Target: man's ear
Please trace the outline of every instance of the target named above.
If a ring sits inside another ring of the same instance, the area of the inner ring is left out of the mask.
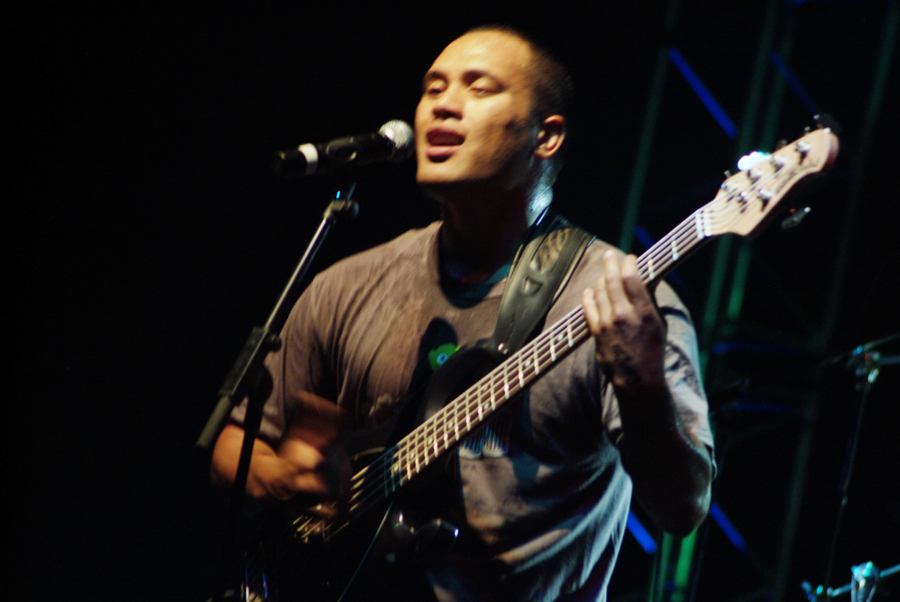
[[[552,115],[544,119],[540,125],[540,129],[538,133],[538,145],[535,151],[535,156],[545,159],[551,157],[558,152],[565,138],[565,118],[561,115]]]

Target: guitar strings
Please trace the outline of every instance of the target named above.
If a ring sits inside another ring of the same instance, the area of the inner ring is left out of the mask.
[[[517,394],[535,377],[552,363],[553,349],[543,349],[559,338],[563,330],[571,330],[571,318],[580,312],[576,309],[549,331],[525,347],[516,355],[480,380],[461,396],[453,401],[370,465],[363,472],[379,478],[367,481],[362,473],[356,483],[359,491],[355,505],[362,511],[373,496],[381,497],[378,493],[383,487],[387,495],[421,471],[419,462],[413,470],[408,456],[424,457],[423,464],[429,465],[433,448],[435,458],[471,430],[469,418],[477,411],[479,415],[475,422],[479,427],[486,413],[491,415],[497,406],[497,395],[503,402]],[[701,240],[694,232],[696,212],[678,226],[675,230],[652,247],[643,264],[664,253],[672,240],[687,251],[690,238]],[[533,356],[536,364],[526,383],[523,378],[522,362],[531,363],[528,356]],[[583,339],[580,332],[570,334],[571,342],[568,346],[573,347]],[[467,421],[460,434],[460,413]],[[390,486],[389,481],[397,481],[397,474],[400,482]],[[403,464],[410,465],[404,471]]]
[[[477,411],[479,415],[476,424],[481,425],[485,413],[490,414],[497,408],[497,394],[503,402],[517,394],[528,384],[523,378],[522,363],[531,363],[529,356],[534,357],[535,369],[529,372],[529,382],[552,363],[553,350],[542,349],[547,345],[530,345],[517,354],[516,361],[510,361],[477,383],[465,394],[453,402],[392,449],[369,468],[373,476],[380,476],[387,494],[420,472],[422,467],[417,463],[414,471],[409,468],[403,471],[403,463],[409,464],[409,455],[424,456],[423,464],[428,465],[433,447],[435,458],[471,430],[469,418]],[[361,494],[357,495],[356,506],[362,510],[383,485],[377,480],[358,483]],[[684,243],[693,220],[689,218],[669,236],[660,241],[664,247],[672,238]],[[546,341],[550,343],[559,337],[560,331],[569,329],[569,320],[563,320]],[[460,413],[467,421],[460,434]],[[400,482],[391,487],[388,482],[397,480],[398,473]],[[398,472],[392,472],[396,465],[400,464]],[[582,339],[573,333],[572,339]]]
[[[478,428],[485,414],[491,414],[494,410],[523,389],[534,377],[530,375],[527,381],[521,381],[524,375],[512,362],[505,362],[478,381],[467,391],[459,396],[371,464],[355,476],[357,493],[354,505],[362,512],[373,497],[381,498],[380,491],[384,488],[386,496],[421,472],[432,461],[432,451],[435,458],[443,453],[472,430],[470,418],[477,412],[483,417],[475,421]],[[569,330],[571,343],[555,355],[559,358],[573,349],[587,333],[586,322],[573,330],[571,323],[578,313],[577,308],[549,330],[527,345],[516,356],[522,357],[529,354],[538,359],[541,372],[552,364],[552,353],[535,354],[536,348],[542,341],[549,342],[550,338],[560,339],[560,331]],[[413,466],[408,457],[413,456],[424,457],[424,461]],[[462,427],[461,414],[466,420],[466,425]],[[448,429],[448,422],[454,427]],[[408,464],[404,471],[403,464]]]
[[[386,498],[430,464],[432,447],[435,460],[472,430],[471,419],[477,410],[476,428],[500,406],[523,390],[547,369],[587,338],[588,330],[580,308],[576,308],[502,364],[480,379],[468,390],[458,397],[353,477],[351,489],[355,490],[354,513],[364,512],[373,498]],[[783,167],[751,183],[742,190],[735,190],[722,197],[714,199],[693,213],[639,258],[638,269],[645,281],[650,280],[647,274],[651,266],[658,262],[657,272],[665,273],[677,258],[673,253],[689,251],[712,236],[702,228],[707,218],[709,226],[720,227],[745,211],[747,206],[738,200],[742,195],[760,188],[780,172]],[[564,348],[557,354],[554,341],[566,342]],[[535,369],[523,370],[523,360],[526,365],[533,363]],[[410,456],[416,456],[415,470],[410,463]],[[718,199],[723,206],[717,209],[713,206]],[[461,428],[461,415],[466,425]]]
[[[770,171],[755,181],[751,180],[749,184],[742,189],[736,189],[721,197],[717,197],[697,210],[670,233],[661,239],[639,258],[639,268],[644,274],[662,258],[663,269],[658,271],[663,272],[667,270],[672,258],[670,251],[671,243],[675,242],[675,249],[693,250],[695,245],[683,247],[684,234],[696,229],[695,222],[699,219],[703,224],[703,217],[709,217],[709,225],[715,229],[721,228],[723,224],[731,224],[735,215],[743,213],[749,205],[749,201],[741,202],[741,196],[757,191],[787,171],[788,163],[786,159],[783,165]],[[704,232],[702,237],[695,242],[702,242],[713,235]],[[713,206],[719,201],[724,206],[719,208]],[[746,173],[742,171],[743,177],[748,177]]]

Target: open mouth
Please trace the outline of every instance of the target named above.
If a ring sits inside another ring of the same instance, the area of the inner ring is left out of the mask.
[[[464,141],[464,136],[453,131],[439,128],[427,133],[426,137],[427,145],[426,154],[429,159],[444,159],[452,155],[456,150]]]

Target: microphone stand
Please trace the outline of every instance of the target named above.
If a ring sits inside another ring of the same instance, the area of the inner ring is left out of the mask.
[[[871,602],[878,583],[883,579],[900,573],[900,564],[880,571],[871,561],[863,564],[852,567],[852,580],[849,584],[836,588],[826,588],[821,585],[814,588],[806,581],[802,585],[810,601],[821,600],[830,600],[850,593],[852,602]]]
[[[836,592],[843,589],[835,590],[829,586],[831,579],[838,541],[845,510],[848,504],[850,484],[861,433],[862,420],[869,394],[883,366],[900,364],[900,355],[890,356],[882,356],[876,349],[882,345],[900,338],[900,332],[857,347],[849,353],[842,354],[825,363],[835,363],[848,356],[846,367],[853,370],[858,380],[855,388],[858,392],[857,407],[850,437],[845,454],[841,487],[841,499],[831,541],[825,575],[824,584],[814,588],[808,583],[802,584],[811,602],[830,599]]]
[[[272,390],[272,379],[263,362],[270,351],[278,350],[281,344],[280,333],[301,290],[301,282],[332,225],[342,218],[355,218],[358,212],[358,205],[351,197],[356,186],[355,182],[349,181],[339,187],[325,212],[318,228],[264,325],[253,329],[218,393],[219,401],[195,445],[209,451],[228,421],[233,407],[248,397],[248,404],[243,427],[245,433],[235,480],[232,488],[222,553],[216,575],[212,602],[221,602],[224,597],[224,589],[228,574],[232,550],[240,520],[240,512],[244,497],[253,445],[259,430],[264,404]]]

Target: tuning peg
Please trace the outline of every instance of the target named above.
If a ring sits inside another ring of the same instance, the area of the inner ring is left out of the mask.
[[[837,121],[829,114],[823,113],[813,116],[819,129],[827,129],[839,136],[841,128]]]

